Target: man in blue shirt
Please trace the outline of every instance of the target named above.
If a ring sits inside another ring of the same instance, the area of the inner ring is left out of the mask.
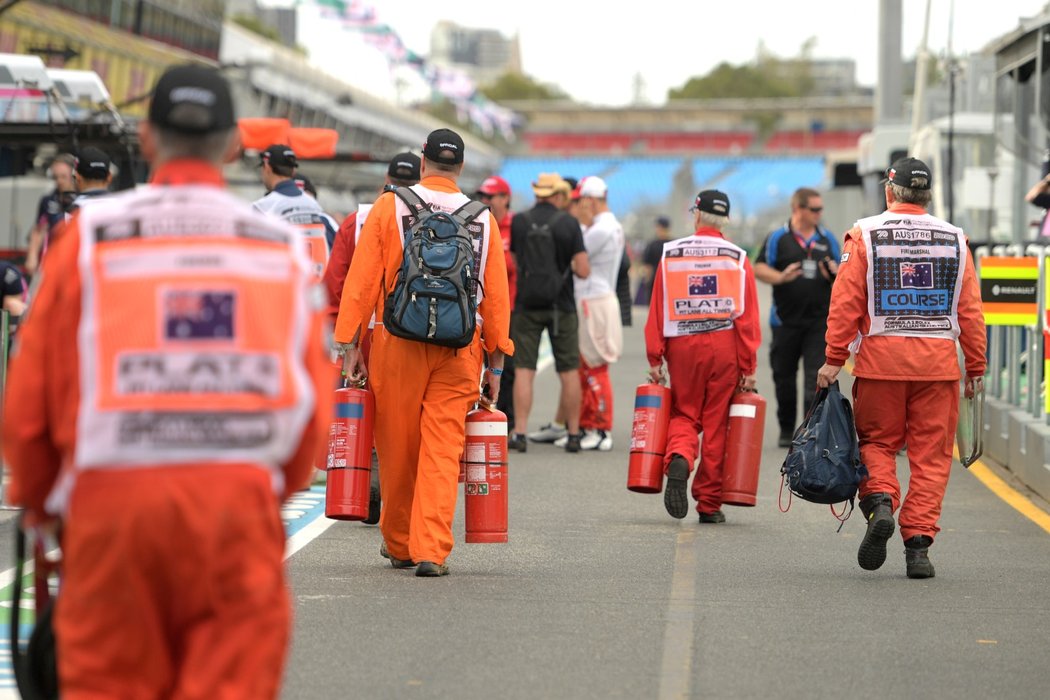
[[[830,301],[831,289],[838,267],[841,246],[831,233],[819,225],[824,205],[819,192],[809,188],[799,188],[791,197],[791,216],[785,225],[769,234],[762,246],[754,267],[756,278],[773,286],[773,304],[770,316],[772,335],[770,358],[778,407],[779,447],[790,447],[798,413],[797,373],[800,358],[804,367],[803,398],[808,401],[815,389],[817,372],[824,362],[826,322]]]

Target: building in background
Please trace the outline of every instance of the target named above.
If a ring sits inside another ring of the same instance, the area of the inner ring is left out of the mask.
[[[435,25],[431,33],[430,60],[438,66],[461,69],[478,84],[483,85],[493,82],[506,73],[521,73],[521,57],[518,36],[507,37],[497,30],[468,28],[448,21],[441,21]]]

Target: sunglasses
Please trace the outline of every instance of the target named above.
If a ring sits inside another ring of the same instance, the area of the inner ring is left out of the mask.
[[[823,207],[806,207],[810,212],[815,213],[820,213],[823,211]]]

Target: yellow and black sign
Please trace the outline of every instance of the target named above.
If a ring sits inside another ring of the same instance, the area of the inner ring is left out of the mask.
[[[986,257],[980,260],[980,281],[983,310],[986,326],[1035,326],[1038,319],[1038,257]]]

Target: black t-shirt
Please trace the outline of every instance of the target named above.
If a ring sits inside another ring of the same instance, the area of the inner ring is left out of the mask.
[[[37,224],[43,224],[46,228],[44,233],[50,233],[58,223],[64,220],[64,209],[58,192],[56,191],[42,197],[39,202],[36,220]]]
[[[516,214],[513,218],[511,228],[511,251],[515,256],[518,267],[518,284],[520,285],[525,275],[524,257],[525,241],[533,223],[539,226],[549,223],[554,240],[556,258],[559,271],[565,275],[565,281],[556,303],[557,308],[564,311],[576,312],[572,274],[567,272],[571,267],[571,261],[575,255],[585,250],[581,228],[577,220],[547,202],[540,202],[527,212]],[[524,310],[519,293],[515,311]]]
[[[661,239],[652,239],[646,246],[643,252],[642,259],[643,263],[653,268],[653,274],[655,274],[655,269],[660,263],[662,256],[664,246],[668,241]]]
[[[800,262],[803,267],[803,275],[789,283],[773,286],[773,307],[771,311],[771,325],[807,325],[813,322],[826,319],[829,307],[832,283],[822,275],[821,268],[826,257],[838,262],[840,255],[839,243],[824,230],[818,228],[805,247],[798,240],[789,223],[769,235],[762,246],[756,261],[782,271],[793,263]]]
[[[26,286],[24,278],[19,270],[13,265],[5,261],[0,261],[0,285],[3,297],[14,296],[20,299],[24,296]]]

